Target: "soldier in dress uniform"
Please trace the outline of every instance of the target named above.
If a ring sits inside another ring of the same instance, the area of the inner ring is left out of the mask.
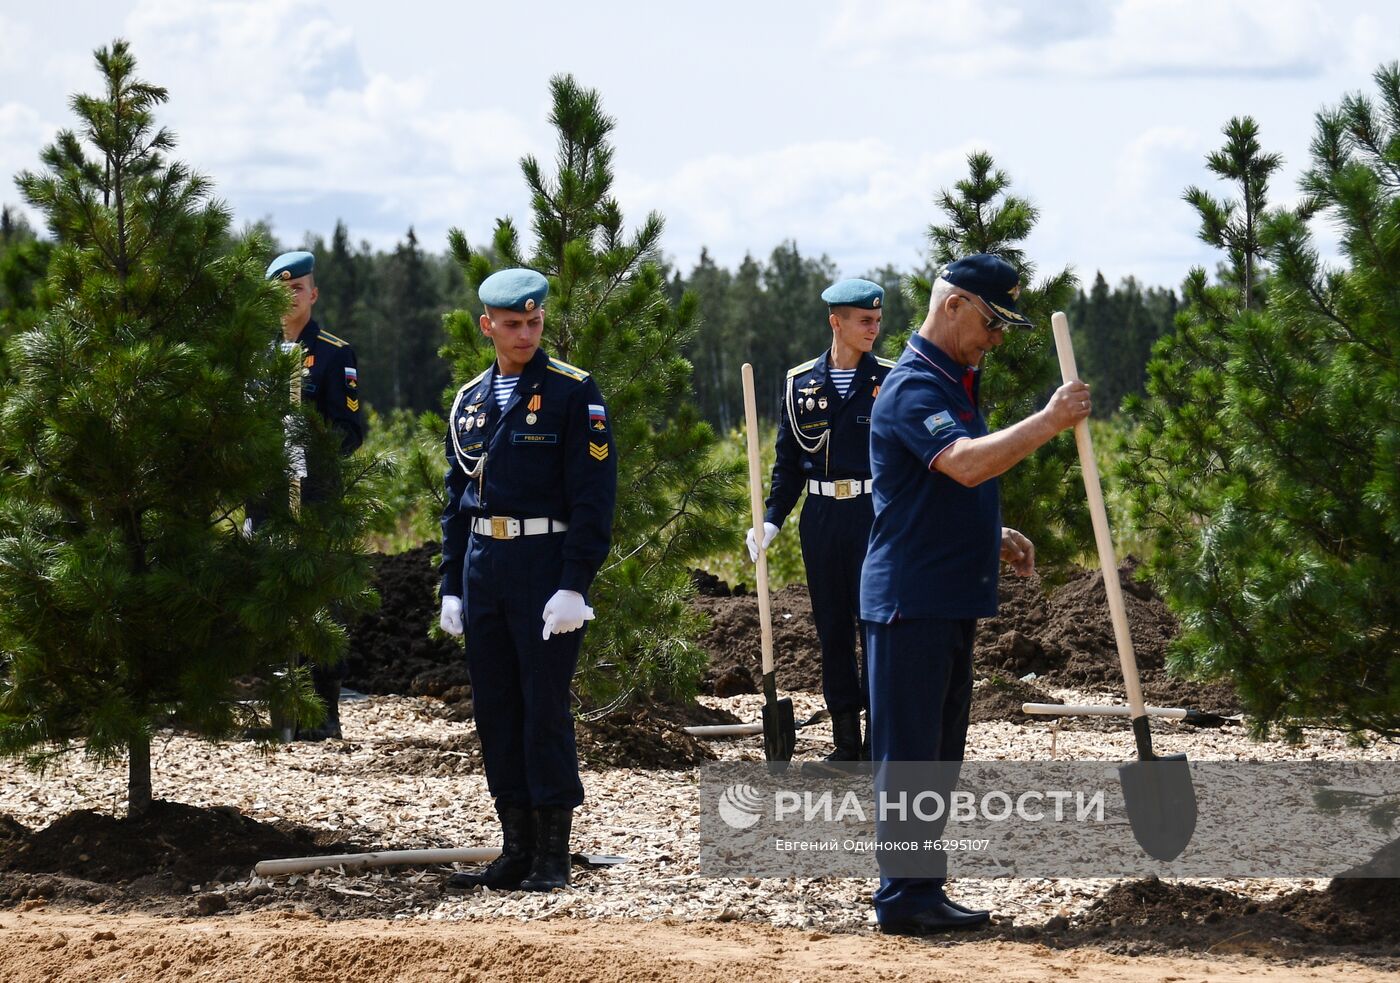
[[[594,615],[585,598],[608,552],[616,494],[616,456],[608,410],[590,373],[550,356],[540,347],[548,280],[534,270],[514,269],[497,272],[482,282],[480,329],[495,347],[496,362],[457,391],[447,423],[447,506],[442,516],[441,623],[446,632],[465,636],[474,710],[488,784],[502,828],[502,856],[478,872],[453,874],[449,887],[548,890],[568,884],[572,812],[582,801],[569,688],[578,660],[585,622]]]
[[[864,637],[860,637],[861,655],[857,655],[860,579],[872,518],[869,443],[871,413],[885,377],[894,363],[871,353],[880,330],[884,289],[865,279],[846,279],[831,285],[821,295],[828,305],[833,344],[828,351],[789,370],[782,390],[776,452],[761,544],[751,528],[746,536],[751,559],[769,546],[804,490],[808,493],[799,524],[800,541],[822,655],[824,697],[832,719],[834,749],[826,761],[845,762],[868,760],[868,745],[862,741],[860,713],[869,706],[864,667]]]
[[[340,435],[342,456],[354,452],[364,441],[365,427],[360,405],[356,356],[349,343],[319,326],[312,316],[312,309],[319,296],[314,277],[315,256],[308,251],[292,251],[276,257],[267,268],[266,278],[283,283],[291,296],[291,306],[282,319],[284,341],[299,343],[303,353],[301,402],[312,404],[320,416]],[[338,711],[341,685],[345,672],[344,661],[328,667],[313,663],[311,670],[314,690],[327,707],[325,722],[315,728],[297,729],[296,740],[319,740],[342,737]],[[332,462],[317,462],[314,457],[306,462],[307,474],[301,489],[301,502],[311,503],[333,494]]]

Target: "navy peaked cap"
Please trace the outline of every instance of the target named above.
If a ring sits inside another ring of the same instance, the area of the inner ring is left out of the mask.
[[[882,306],[885,291],[880,285],[865,279],[854,278],[842,280],[832,284],[820,296],[830,306],[851,306],[866,309],[877,309]]]
[[[1017,303],[1021,290],[1019,275],[1014,267],[1003,258],[991,254],[979,253],[959,259],[945,266],[939,273],[939,277],[968,292],[974,294],[986,303],[993,313],[1015,326],[1033,328],[1033,323],[1018,310]]]
[[[517,268],[499,271],[486,278],[478,290],[479,299],[485,306],[528,313],[543,305],[548,292],[549,284],[545,276],[533,270]]]

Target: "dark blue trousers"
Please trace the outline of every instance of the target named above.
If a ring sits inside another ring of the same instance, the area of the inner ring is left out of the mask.
[[[816,628],[822,652],[823,695],[831,713],[856,712],[869,707],[865,667],[866,641],[859,627],[861,573],[873,520],[873,508],[871,495],[842,499],[807,494],[799,522],[799,535]]]
[[[465,562],[465,632],[469,674],[473,690],[473,711],[480,740],[489,791],[498,804],[529,808],[577,807],[585,797],[579,774],[570,689],[586,628],[542,640],[542,610],[560,582],[562,534],[498,540],[472,535]]]
[[[976,619],[917,619],[865,625],[869,658],[871,750],[877,796],[897,796],[902,790],[911,795],[919,789],[900,789],[912,770],[890,765],[901,762],[961,762],[964,754],[972,690],[972,659]],[[944,900],[944,876],[885,877],[886,862],[877,851],[882,870],[881,884],[873,897],[879,922],[906,919]],[[943,822],[921,826],[919,839],[941,837]],[[877,835],[880,840],[904,838],[877,821]],[[949,793],[956,781],[956,769],[947,769],[943,775]],[[938,868],[946,870],[940,854]]]

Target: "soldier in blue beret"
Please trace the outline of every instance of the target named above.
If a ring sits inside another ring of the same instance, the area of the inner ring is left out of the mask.
[[[266,277],[286,285],[292,305],[282,318],[284,340],[299,344],[303,353],[301,401],[312,404],[319,415],[340,435],[342,456],[350,454],[363,443],[365,429],[360,404],[356,355],[349,343],[320,327],[311,314],[318,297],[314,274],[315,256],[307,251],[290,251],[279,256],[268,265]],[[319,727],[297,730],[297,740],[319,740],[342,737],[337,706],[345,670],[343,661],[330,668],[312,664],[312,677],[315,690],[327,707],[326,719]],[[332,462],[307,461],[307,476],[302,487],[302,502],[313,502],[333,493],[327,473],[335,467]]]
[[[1079,381],[1060,386],[1043,410],[995,434],[989,433],[981,411],[979,367],[984,356],[1001,344],[1006,328],[1032,326],[1017,306],[1020,289],[1017,271],[1000,257],[978,253],[945,266],[933,285],[928,315],[887,377],[871,426],[874,519],[861,585],[861,614],[865,627],[869,665],[871,745],[878,789],[894,801],[908,782],[918,782],[898,763],[963,761],[972,689],[972,654],[977,619],[997,612],[999,561],[1006,561],[1019,576],[1033,573],[1035,548],[1024,535],[1001,525],[997,477],[1090,412],[1089,388]],[[940,853],[918,866],[925,876],[883,876],[874,898],[878,923],[885,932],[913,934],[986,924],[989,914],[952,903],[944,891],[946,859]],[[880,841],[897,841],[914,831],[886,824],[877,831]],[[943,825],[918,827],[918,839],[940,839]],[[896,864],[908,870],[909,857],[894,860],[877,853],[883,873]],[[944,771],[949,792],[956,777],[955,764]]]
[[[745,540],[752,559],[772,542],[805,489],[807,496],[799,524],[800,542],[822,655],[824,699],[831,714],[834,750],[825,760],[832,762],[868,761],[868,745],[861,738],[861,711],[868,708],[863,637],[857,654],[860,578],[873,514],[870,493],[869,433],[872,410],[893,362],[871,353],[881,327],[884,289],[865,279],[846,279],[830,285],[821,295],[828,305],[832,340],[831,349],[788,370],[782,389],[776,452],[761,542],[752,528]]]
[[[572,810],[583,802],[569,690],[578,660],[585,622],[594,616],[585,598],[608,552],[616,494],[616,454],[608,412],[598,386],[588,372],[548,355],[540,346],[549,281],[536,271],[512,268],[489,276],[477,291],[485,309],[478,326],[495,347],[495,363],[459,389],[448,417],[446,507],[442,515],[441,625],[448,633],[465,636],[474,710],[488,784],[502,828],[502,855],[479,872],[453,874],[448,887],[549,890],[569,883]]]

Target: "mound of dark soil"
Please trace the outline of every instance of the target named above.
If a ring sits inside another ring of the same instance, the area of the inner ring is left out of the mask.
[[[438,618],[438,574],[435,560],[440,545],[430,542],[403,553],[375,558],[373,584],[380,596],[380,610],[366,615],[351,627],[346,662],[345,686],[366,693],[437,697],[449,703],[468,702],[472,694],[463,649],[457,641],[442,637],[430,637],[428,631]]]
[[[684,732],[683,728],[689,726],[739,723],[739,719],[732,713],[695,704],[684,706],[661,703],[648,703],[616,711],[598,720],[578,722],[576,730],[580,760],[592,767],[619,767],[652,770],[669,770],[689,768],[714,759],[715,754],[706,743]]]
[[[182,892],[192,883],[245,878],[259,860],[359,851],[365,848],[336,840],[331,834],[290,824],[268,824],[249,818],[233,807],[199,808],[173,802],[155,801],[144,816],[118,819],[89,809],[68,813],[37,832],[7,821],[8,834],[0,843],[0,871],[59,875],[106,884],[142,883]]]
[[[974,687],[969,718],[970,723],[982,723],[1004,721],[1015,723],[1025,723],[1055,719],[1050,717],[1026,715],[1021,708],[1023,703],[1056,703],[1060,702],[1029,683],[994,674],[983,683]]]
[[[1073,934],[1085,933],[1097,940],[1110,939],[1146,942],[1149,947],[1279,957],[1311,955],[1338,946],[1355,955],[1400,955],[1400,880],[1335,880],[1325,891],[1297,891],[1263,904],[1222,890],[1186,883],[1169,883],[1151,879],[1113,885],[1073,926]]]
[[[738,668],[749,676],[751,684],[761,678],[760,634],[757,597],[751,596],[724,596],[715,594],[696,598],[693,604],[711,618],[711,626],[699,640],[699,645],[709,656],[710,666],[702,682],[702,692],[718,695],[717,682]],[[774,662],[779,689],[821,692],[821,653],[812,616],[810,596],[805,585],[794,584],[771,595],[770,602],[773,625]]]
[[[699,569],[693,569],[690,574],[691,580],[699,597],[727,597],[734,596],[735,592],[728,584],[715,575]]]
[[[1101,571],[1081,571],[1049,593],[1040,578],[1002,577],[999,614],[979,621],[974,666],[979,675],[1001,675],[1015,679],[1034,673],[1036,688],[1062,687],[1123,693],[1124,684]],[[1188,707],[1221,714],[1239,713],[1239,701],[1229,684],[1203,684],[1167,675],[1165,652],[1180,629],[1173,615],[1149,585],[1136,580],[1137,563],[1130,559],[1119,571],[1145,699],[1153,705]],[[760,677],[760,642],[756,597],[726,595],[726,586],[707,583],[694,604],[711,617],[711,627],[699,642],[711,660],[702,688],[719,696],[757,690],[748,688]],[[784,690],[821,691],[821,657],[808,594],[803,585],[792,585],[773,595],[774,655],[779,687]],[[1027,719],[1006,699],[1009,716],[985,719]]]

